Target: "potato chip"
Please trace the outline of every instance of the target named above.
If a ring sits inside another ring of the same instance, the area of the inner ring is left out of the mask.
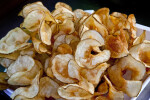
[[[97,92],[101,94],[106,94],[108,91],[108,86],[106,81],[105,81],[99,85],[98,88]]]
[[[35,64],[31,70],[30,71],[18,72],[17,72],[12,75],[11,76],[8,80],[8,84],[13,85],[30,85],[31,84],[33,79],[34,79],[38,72],[40,72],[41,76],[43,72],[43,68],[40,62],[36,60],[35,59]]]
[[[73,83],[77,81],[77,80],[70,77],[69,78],[68,71],[68,64],[69,60],[73,59],[73,56],[69,54],[59,54],[55,56],[52,61],[52,70],[53,74],[56,78],[62,82],[67,83]]]
[[[32,98],[28,98],[24,96],[20,95],[18,95],[13,99],[16,100],[45,100],[45,98],[38,95]]]
[[[68,4],[61,2],[57,2],[55,5],[55,9],[57,9],[63,7],[71,11],[72,11],[72,9]]]
[[[83,25],[84,25],[90,29],[91,30],[95,30],[99,32],[103,37],[104,39],[108,34],[108,32],[105,26],[97,21],[97,20],[94,19],[92,15],[85,19],[84,23],[83,21]],[[82,36],[82,34],[79,35]],[[84,32],[83,30],[82,33]]]
[[[17,95],[21,95],[24,96],[28,98],[32,98],[36,96],[38,94],[39,90],[39,81],[40,73],[38,73],[32,82],[32,85],[27,87],[22,87],[18,88],[12,93],[11,98],[14,99]]]
[[[27,46],[31,44],[30,43],[26,43],[30,38],[31,37],[27,34],[21,29],[17,27],[17,28],[14,29],[8,32],[8,34],[0,40],[0,53],[4,54],[8,54],[13,52],[17,50]]]
[[[88,39],[88,38],[97,40],[101,45],[104,45],[105,44],[104,41],[103,37],[96,31],[94,30],[87,30],[89,31],[85,31],[81,37],[81,40]]]
[[[72,78],[74,78],[80,80],[81,78],[80,71],[81,69],[79,65],[78,67],[78,65],[74,60],[70,60],[68,63],[68,75]]]
[[[103,63],[101,64],[96,67],[92,69],[87,69],[85,68],[81,69],[81,76],[82,76],[90,82],[95,85],[97,85],[100,81],[102,76],[105,71],[109,66],[107,63]]]
[[[73,21],[74,23],[75,18],[74,17],[71,13],[65,12],[64,13],[60,13],[54,16],[54,17],[56,20],[56,22],[60,24],[64,22],[65,19],[68,19]]]
[[[17,72],[20,72],[27,71],[31,70],[35,63],[33,59],[33,58],[30,57],[30,56],[24,55],[26,56],[19,56],[17,60],[11,64],[10,65],[7,70],[7,73],[9,77],[13,74]]]
[[[40,32],[40,37],[42,42],[47,45],[51,45],[51,41],[52,31],[49,25],[45,23],[47,22],[43,21],[41,24],[39,34]]]
[[[14,62],[15,61],[10,59],[4,58],[0,58],[0,63],[3,67],[7,68],[11,65],[10,64]]]
[[[81,9],[77,9],[73,11],[73,12],[78,20],[79,19],[80,19],[84,16],[89,16],[89,13],[86,12]]]
[[[23,25],[22,23],[22,27],[26,28],[27,29],[32,32],[33,32],[37,31],[40,27],[40,23],[44,20],[45,16],[45,13],[43,11],[37,10],[33,10],[35,11],[30,12],[24,20]]]
[[[57,92],[57,90],[59,87],[59,85],[54,81],[48,77],[43,77],[40,79],[39,90],[39,95],[43,97],[49,98],[51,96],[55,98],[60,98]]]
[[[58,46],[56,51],[61,54],[72,54],[72,49],[70,45],[63,43],[65,44],[62,44]]]
[[[79,38],[78,37],[71,34],[72,35],[66,35],[65,40],[66,43],[69,44],[70,44],[72,40],[77,41],[79,41]]]
[[[33,46],[33,45],[30,47],[25,49],[20,52],[20,55],[27,55],[33,57],[35,57],[36,52]]]
[[[143,63],[145,66],[150,68],[150,43],[141,43],[143,44],[139,44],[137,45],[132,47],[129,51],[132,57],[133,57],[137,60]]]
[[[136,31],[137,33],[136,24],[136,20],[134,14],[130,14],[128,17],[128,21],[130,22],[130,26],[131,26],[130,30],[132,34],[131,33],[132,38],[136,38]]]
[[[59,7],[52,12],[52,15],[55,16],[60,13],[65,13],[66,12],[72,14],[74,17],[74,13],[66,8],[61,6],[62,7]]]
[[[75,59],[77,63],[80,67],[82,67],[91,68],[89,69],[96,67],[98,64],[108,61],[110,57],[110,51],[108,50],[102,50],[104,51],[98,50],[100,51],[96,54],[91,54],[91,52],[93,48],[102,46],[99,42],[93,39],[86,39],[81,41],[80,41],[78,45],[77,44],[77,48],[75,54]]]
[[[117,88],[117,89],[121,90],[126,93],[127,93],[128,96],[132,97],[136,96],[139,92],[141,88],[142,82],[140,80],[144,77],[146,70],[144,65],[138,61],[131,57],[133,56],[129,55],[126,57],[124,57],[119,60],[116,64],[108,69],[108,71],[109,77],[111,81]],[[131,78],[130,80],[126,80],[121,76],[123,75],[122,71],[127,70],[127,69],[132,71]],[[115,74],[114,72],[115,70]],[[135,88],[137,89],[134,89]]]
[[[62,24],[60,24],[58,25],[59,29],[59,31],[60,31],[66,34],[70,34],[74,32],[75,30],[73,21],[68,19],[65,19]]]
[[[83,89],[83,88],[76,84],[69,84],[65,86],[63,86],[58,88],[58,94],[62,97],[66,99],[75,99],[73,100],[80,99],[88,99],[92,97],[92,94],[91,94],[87,91]]]
[[[137,45],[144,42],[144,40],[146,36],[146,31],[144,30],[142,34],[133,41],[133,45]]]
[[[56,50],[58,46],[64,43],[65,43],[65,39],[66,35],[61,35],[59,36],[58,36],[54,43],[53,50],[54,52]]]
[[[108,35],[106,38],[106,47],[109,51],[110,49],[111,55],[111,57],[114,58],[120,58],[125,56],[129,53],[128,48],[128,44],[126,39],[125,34],[121,33],[123,32],[118,31],[114,34],[119,34],[115,36],[111,35]]]

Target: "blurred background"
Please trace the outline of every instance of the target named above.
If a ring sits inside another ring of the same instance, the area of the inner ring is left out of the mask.
[[[149,4],[148,0],[41,0],[46,7],[51,11],[54,10],[54,7],[57,2],[64,2],[70,5],[73,9],[74,10],[78,8],[86,10],[92,10],[90,9],[96,10],[103,7],[107,7],[110,8],[110,13],[114,12],[115,11],[127,14],[135,14],[136,19],[137,23],[150,27],[150,23]],[[1,38],[10,30],[20,25],[23,20],[23,18],[19,16],[17,16],[19,12],[23,7],[24,5],[37,1],[41,1],[39,0],[0,0],[0,38]],[[0,91],[0,97],[3,98],[5,99],[3,100],[9,100],[9,99],[3,91]],[[0,71],[3,71],[2,67],[1,69],[0,67]]]

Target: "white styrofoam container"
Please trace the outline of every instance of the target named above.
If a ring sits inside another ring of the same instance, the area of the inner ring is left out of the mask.
[[[142,30],[146,30],[146,40],[150,40],[150,27],[145,26],[140,24],[136,24],[137,30],[137,36],[138,36],[144,31]],[[125,98],[123,99],[128,100],[136,100],[142,91],[144,91],[144,89],[148,84],[150,81],[150,76],[147,76],[144,81],[142,85],[141,91],[139,93],[137,97],[129,98],[131,97],[128,97],[125,93]],[[13,90],[9,89],[4,90],[4,91],[9,97],[13,92]],[[94,10],[85,10],[86,12],[90,13],[90,14],[94,12]]]

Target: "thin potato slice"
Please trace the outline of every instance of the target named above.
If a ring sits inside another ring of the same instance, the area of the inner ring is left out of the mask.
[[[30,43],[26,43],[30,38],[31,37],[22,30],[22,29],[17,27],[17,28],[14,29],[8,32],[8,34],[0,40],[0,53],[4,54],[8,54],[13,52],[22,48],[24,48],[30,45]]]
[[[1,54],[0,52],[0,57],[9,59],[14,60],[16,60],[20,55],[20,51],[14,51],[14,52],[7,54]]]
[[[118,89],[126,93],[128,96],[133,97],[137,96],[141,88],[142,82],[140,80],[144,77],[146,70],[144,65],[133,58],[131,57],[133,56],[129,55],[128,56],[121,59],[120,59],[118,63],[108,69],[108,71],[109,77],[111,81],[116,87]],[[126,80],[121,76],[123,75],[122,71],[127,70],[127,69],[132,71],[131,78],[130,80]]]
[[[104,41],[103,37],[96,31],[94,30],[87,30],[89,31],[85,31],[82,36],[81,39],[82,40],[90,38],[93,39],[98,40],[96,41],[100,42],[101,45],[104,45],[105,44]]]
[[[114,58],[120,58],[125,56],[129,53],[128,48],[128,44],[126,39],[125,34],[121,33],[123,32],[118,31],[114,34],[120,34],[116,36],[110,35],[108,35],[106,39],[106,47],[109,51],[110,49],[111,55],[111,57]]]
[[[120,91],[116,90],[110,81],[106,76],[105,74],[104,77],[109,86],[108,98],[111,100],[124,100],[124,95],[122,91]]]
[[[80,19],[84,16],[89,16],[89,13],[85,12],[81,9],[77,9],[73,11],[73,12],[78,20],[79,19]]]
[[[75,30],[73,21],[68,19],[65,19],[62,24],[59,24],[59,32],[62,32],[66,34],[70,34],[74,32]]]
[[[31,70],[35,63],[33,59],[34,58],[29,57],[31,56],[24,55],[26,56],[19,56],[17,60],[10,65],[7,70],[7,73],[9,77],[13,74],[17,72],[20,72],[27,71]]]
[[[12,93],[11,98],[14,99],[17,95],[21,95],[27,97],[28,98],[32,98],[36,96],[38,94],[39,90],[39,85],[40,71],[36,76],[32,82],[32,85],[28,87],[22,87],[18,88]]]
[[[91,94],[87,91],[83,89],[83,88],[76,84],[69,84],[65,86],[63,86],[58,88],[58,94],[62,97],[66,99],[88,99],[92,97],[92,94]]]
[[[47,24],[46,23],[44,20],[41,24],[39,34],[40,32],[40,37],[42,42],[47,45],[51,45],[51,40],[52,32],[51,27]]]
[[[65,40],[67,44],[70,44],[72,40],[77,41],[79,41],[79,38],[78,37],[71,34],[72,35],[66,35]]]
[[[33,57],[35,57],[36,52],[33,46],[33,45],[30,47],[25,49],[20,52],[20,55],[27,55]]]
[[[150,68],[150,43],[141,43],[143,44],[139,44],[137,45],[132,47],[129,51],[132,57],[133,57],[137,60],[143,63],[145,66]]]
[[[59,86],[57,83],[48,77],[43,77],[40,79],[39,88],[39,94],[40,96],[48,98],[52,96],[52,97],[56,98],[60,98],[57,92],[57,90]]]
[[[95,85],[97,85],[100,81],[102,76],[105,71],[109,66],[107,63],[103,63],[101,64],[96,67],[92,69],[87,69],[85,68],[81,69],[80,73],[81,75],[82,76],[90,82]]]
[[[93,48],[102,46],[99,42],[93,39],[87,39],[80,41],[78,45],[77,44],[77,48],[75,54],[75,59],[79,66],[81,67],[85,67],[90,69],[96,67],[98,64],[108,61],[110,57],[110,51],[108,50],[102,50],[104,51],[99,50],[98,52],[99,53],[95,55],[91,54],[91,52],[93,49]]]
[[[72,9],[68,4],[61,2],[57,2],[55,5],[55,9],[57,9],[63,7],[64,7],[69,10],[72,11]]]
[[[73,83],[77,81],[77,80],[70,77],[69,78],[68,71],[68,64],[69,60],[74,59],[72,55],[68,54],[59,54],[55,56],[52,61],[52,70],[53,74],[56,78],[62,82],[67,83]]]
[[[32,82],[32,81],[38,73],[39,71],[42,76],[43,70],[41,63],[39,61],[35,60],[35,64],[31,70],[29,71],[21,72],[17,72],[12,75],[8,80],[8,84],[13,85],[24,85],[22,86],[26,85],[30,85]]]
[[[37,31],[40,27],[40,23],[44,20],[45,16],[45,13],[43,11],[37,10],[33,10],[35,11],[30,12],[24,20],[24,21],[21,27],[23,27],[27,29],[32,32],[33,32]]]
[[[66,44],[62,44],[57,47],[57,52],[61,54],[72,54],[72,49],[70,45]]]
[[[98,91],[97,89],[98,93],[102,94],[106,94],[108,91],[108,86],[106,81],[105,81],[98,86]]]

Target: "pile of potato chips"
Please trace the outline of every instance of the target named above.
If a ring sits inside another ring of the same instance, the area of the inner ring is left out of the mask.
[[[117,12],[109,13],[109,8],[102,8],[91,14],[85,12],[81,9],[77,9],[73,11],[71,7],[65,3],[59,2],[55,5],[55,10],[51,12],[40,2],[36,2],[24,6],[19,15],[23,17],[24,19],[20,26],[8,32],[7,35],[0,40],[0,64],[8,70],[5,72],[0,72],[0,91],[9,88],[14,89],[14,93],[10,97],[15,100],[44,100],[47,98],[53,97],[57,100],[63,100],[67,99],[78,100],[124,100],[124,93],[131,97],[137,96],[141,89],[142,85],[142,80],[146,75],[150,74],[150,41],[145,40],[146,34],[145,30],[138,38],[136,35],[136,26],[135,28],[136,21],[133,14],[128,15]]]

